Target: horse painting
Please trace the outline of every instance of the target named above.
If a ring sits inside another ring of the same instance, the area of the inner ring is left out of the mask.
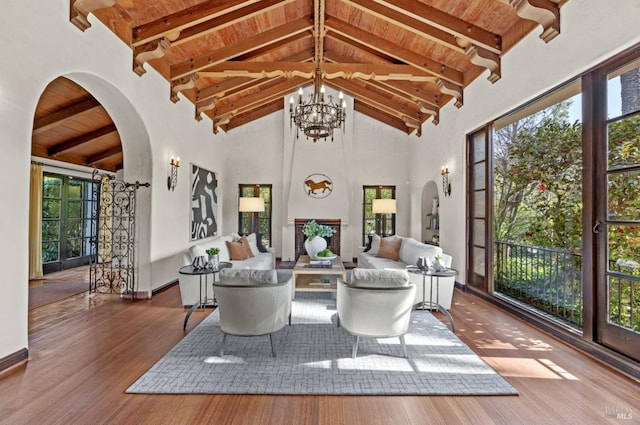
[[[322,190],[322,193],[325,193],[325,191],[332,191],[332,182],[328,180],[324,180],[317,182],[309,179],[305,181],[305,184],[308,188],[308,195],[316,194],[316,190]]]

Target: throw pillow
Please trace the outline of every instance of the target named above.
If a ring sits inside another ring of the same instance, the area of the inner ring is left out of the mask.
[[[220,279],[221,283],[230,284],[274,284],[278,282],[277,273],[276,269],[266,270],[244,269],[225,268],[220,271]]]
[[[351,282],[350,285],[357,287],[398,287],[407,286],[409,282],[409,276],[407,271],[403,269],[368,269],[356,268],[352,270]]]
[[[246,259],[254,257],[254,253],[251,247],[250,242],[246,236],[242,236],[239,241],[245,249]]]
[[[387,236],[383,238],[376,234],[373,234],[371,245],[370,249],[367,252],[372,255],[377,255],[380,245],[380,244],[383,239],[386,240],[401,240],[401,237],[396,235]]]
[[[377,257],[386,258],[396,261],[400,260],[399,259],[399,253],[401,245],[401,239],[393,240],[383,239],[382,238],[380,242],[380,246],[378,250]]]
[[[257,244],[257,235],[254,233],[250,233],[246,238],[248,242],[253,255],[252,256],[258,255],[260,252],[259,248]]]
[[[240,261],[248,259],[247,252],[247,248],[242,242],[238,242],[226,241],[226,243],[229,253],[231,261]]]

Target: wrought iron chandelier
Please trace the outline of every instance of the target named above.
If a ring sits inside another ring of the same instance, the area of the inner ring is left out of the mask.
[[[332,95],[327,95],[325,101],[325,89],[322,83],[322,70],[319,66],[315,71],[314,90],[309,96],[306,102],[303,99],[303,91],[301,87],[298,92],[298,101],[296,105],[293,97],[290,98],[290,124],[296,123],[296,138],[298,138],[300,131],[304,133],[308,140],[310,137],[314,143],[319,139],[325,139],[330,136],[333,142],[333,133],[334,129],[340,128],[344,129],[346,114],[346,102],[343,98],[343,94],[341,90],[338,97],[338,102],[334,103]]]

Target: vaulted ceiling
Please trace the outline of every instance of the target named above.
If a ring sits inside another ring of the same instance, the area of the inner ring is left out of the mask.
[[[464,104],[464,89],[481,75],[496,83],[501,77],[501,57],[532,30],[538,30],[542,43],[551,41],[560,32],[560,7],[569,0],[263,0],[234,1],[202,0],[70,0],[70,21],[84,31],[91,27],[87,15],[92,14],[132,49],[131,70],[142,77],[153,68],[169,82],[168,101],[177,102],[182,98],[194,104],[194,119],[201,121],[205,115],[213,122],[213,133],[230,130],[284,108],[283,97],[308,84],[312,84],[316,67],[321,66],[324,84],[353,96],[355,110],[409,134],[416,132],[419,136],[425,123],[439,124],[439,110],[450,101],[460,109]]]

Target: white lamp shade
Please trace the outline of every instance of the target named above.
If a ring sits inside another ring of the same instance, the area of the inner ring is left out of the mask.
[[[378,214],[396,214],[396,199],[374,199],[372,206],[372,212]]]
[[[260,197],[239,197],[239,212],[261,212],[265,211],[264,199]]]

